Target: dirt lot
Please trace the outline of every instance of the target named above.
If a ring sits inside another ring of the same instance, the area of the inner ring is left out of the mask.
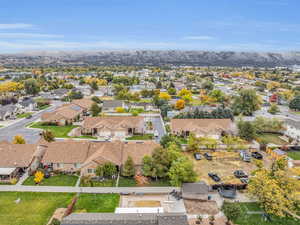
[[[190,200],[184,200],[184,203],[188,214],[199,214],[204,215],[202,214],[212,215],[216,215],[219,211],[217,204],[215,201],[208,201]]]
[[[216,184],[208,175],[209,172],[217,173],[221,179],[222,182],[227,183],[232,183],[241,184],[240,180],[233,176],[233,172],[236,170],[244,170],[247,174],[251,174],[251,170],[252,171],[257,168],[254,162],[248,163],[241,160],[238,152],[231,152],[224,151],[220,152],[212,152],[213,160],[209,161],[204,158],[199,161],[195,160],[192,153],[186,153],[192,160],[194,164],[195,169],[199,176],[199,180],[204,181],[209,184]],[[269,167],[271,163],[271,158],[264,153],[264,163],[266,167]]]

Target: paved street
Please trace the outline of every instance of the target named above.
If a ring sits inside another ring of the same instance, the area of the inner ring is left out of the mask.
[[[61,102],[56,101],[52,103],[52,106],[33,115],[32,118],[28,119],[23,119],[17,122],[6,127],[0,129],[0,141],[6,140],[8,141],[12,141],[15,135],[21,135],[25,138],[26,142],[30,144],[35,143],[39,140],[40,136],[40,132],[39,130],[31,129],[26,128],[26,125],[39,119],[42,113],[46,112],[50,112],[52,111],[58,106],[62,104]]]
[[[161,117],[157,116],[155,117],[151,117],[151,118],[153,125],[154,129],[157,130],[159,135],[157,139],[156,137],[156,141],[158,141],[159,142],[162,136],[163,137],[166,133],[166,131],[162,120]]]
[[[50,192],[59,193],[57,192],[66,193],[153,193],[151,194],[160,193],[165,194],[170,192],[175,189],[175,190],[180,191],[179,188],[175,187],[76,187],[54,186],[33,186],[13,185],[0,185],[0,192],[12,192],[16,191],[17,192]]]
[[[291,119],[296,121],[300,121],[300,115],[292,113],[287,106],[283,106],[279,105],[280,112],[274,115],[273,115],[269,113],[268,112],[269,107],[263,107],[259,110],[254,113],[254,116],[261,116],[270,118],[277,117],[275,118],[286,119]]]

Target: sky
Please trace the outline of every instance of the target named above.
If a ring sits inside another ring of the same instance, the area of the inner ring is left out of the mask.
[[[9,53],[35,51],[78,50],[134,50],[138,49],[153,50],[201,50],[224,51],[260,51],[265,52],[300,51],[300,0],[294,0],[53,0],[49,1],[35,0],[2,0],[0,6],[0,53]]]

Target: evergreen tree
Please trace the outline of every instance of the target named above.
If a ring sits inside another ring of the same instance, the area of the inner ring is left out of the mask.
[[[129,156],[126,161],[122,171],[122,175],[126,177],[131,177],[135,175],[135,169],[133,159]]]

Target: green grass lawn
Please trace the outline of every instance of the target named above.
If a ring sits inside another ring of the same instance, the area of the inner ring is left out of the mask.
[[[134,135],[131,137],[126,138],[126,140],[152,140],[154,136],[153,134],[146,134],[142,135]]]
[[[134,178],[132,178],[120,177],[119,182],[119,187],[134,187],[138,186]],[[158,187],[171,186],[168,180],[164,180],[160,179],[156,181],[157,180],[150,180],[149,178],[149,184],[142,186],[149,187]]]
[[[258,203],[231,203],[234,204],[240,204],[242,210],[242,214],[237,220],[233,221],[235,224],[242,225],[276,225],[299,225],[300,221],[299,220],[297,221],[291,218],[280,218],[276,216],[271,216],[271,221],[264,221],[261,214],[247,214],[247,211],[251,211],[260,212],[262,211],[259,206]]]
[[[27,112],[29,113],[24,113],[17,115],[17,118],[25,118],[33,114],[31,113]]]
[[[46,126],[41,124],[43,123],[39,122],[38,122],[31,125],[29,126],[32,128],[37,128],[45,130],[50,130],[53,134],[55,137],[62,138],[70,138],[70,137],[66,135],[73,129],[77,127],[79,127],[74,125],[60,126]]]
[[[43,110],[48,108],[52,105],[45,105],[37,108],[40,110]]]
[[[96,181],[92,181],[92,184],[88,183],[90,184],[86,184],[82,182],[80,183],[80,187],[115,187],[116,185],[116,180],[113,180],[109,179],[111,180],[106,180],[102,182]]]
[[[291,158],[295,160],[300,160],[300,151],[291,151],[286,154]]]
[[[78,179],[78,177],[73,175],[69,175],[59,174],[60,175],[56,175],[49,177],[51,178],[44,178],[40,184],[38,185],[41,186],[75,186],[76,182]],[[34,178],[34,176],[31,176],[25,180],[23,184],[24,185],[35,185]]]
[[[90,136],[88,135],[81,135],[83,136],[70,137],[72,138],[76,138],[89,139],[97,139],[97,137]]]
[[[283,140],[278,137],[281,135],[275,134],[271,134],[263,133],[265,134],[260,134],[259,137],[260,142],[273,143],[273,144],[282,145],[289,144]]]
[[[70,203],[72,198],[75,194],[65,193],[42,193],[20,192],[0,192],[0,225],[46,225],[48,221],[56,209],[56,208],[65,207]],[[21,200],[19,204],[14,203],[17,198]]]
[[[116,194],[80,194],[80,195],[75,206],[75,212],[86,212],[90,213],[103,212],[107,213],[110,212],[114,212],[116,207],[118,207],[120,198],[120,195]]]

